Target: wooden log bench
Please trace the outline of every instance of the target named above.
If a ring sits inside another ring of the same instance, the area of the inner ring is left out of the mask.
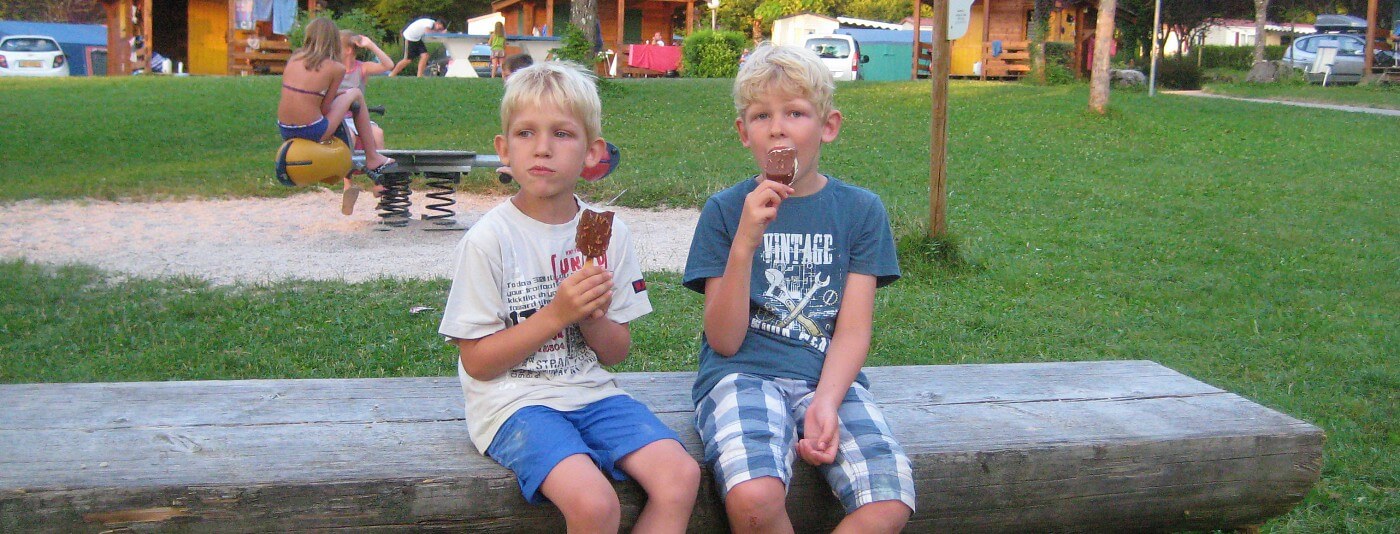
[[[0,532],[195,531],[422,530],[563,532],[562,518],[554,507],[526,505],[510,472],[475,452],[467,438],[456,377],[416,378],[2,385],[0,398]],[[1292,508],[1318,479],[1324,435],[1318,428],[1147,361],[887,367],[866,370],[885,411],[915,465],[919,508],[908,527],[910,532],[1145,531],[1250,527]],[[692,453],[700,451],[692,424],[691,373],[620,374],[623,385],[679,431]],[[798,532],[827,531],[842,514],[815,470],[799,462],[788,503]],[[697,532],[724,531],[724,514],[707,475],[690,528]],[[634,520],[644,497],[634,483],[617,483],[626,525]]]

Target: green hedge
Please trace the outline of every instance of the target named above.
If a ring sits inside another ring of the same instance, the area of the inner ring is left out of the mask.
[[[332,13],[330,18],[335,22],[338,29],[344,30],[349,29],[359,34],[368,36],[376,42],[382,45],[386,31],[379,26],[377,20],[366,11],[356,8],[342,14],[336,14]],[[298,12],[295,24],[287,36],[290,44],[294,49],[302,46],[305,36],[305,28],[309,21],[309,13],[303,10]],[[323,16],[331,11],[325,11],[317,16]]]
[[[1200,64],[1202,68],[1218,68],[1241,69],[1246,70],[1252,68],[1254,46],[1203,45],[1197,50],[1200,55]],[[1281,59],[1286,48],[1285,46],[1265,46],[1265,59],[1270,60],[1276,60]]]
[[[1157,80],[1161,87],[1169,89],[1188,90],[1196,90],[1201,88],[1203,75],[1201,69],[1197,66],[1194,58],[1186,57],[1171,57],[1162,59],[1157,74]]]
[[[736,76],[741,56],[750,43],[749,39],[743,32],[702,30],[693,33],[685,39],[682,55],[682,67],[685,77],[702,78],[731,78]]]

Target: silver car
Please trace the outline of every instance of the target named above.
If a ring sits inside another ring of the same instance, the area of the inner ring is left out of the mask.
[[[1286,65],[1307,71],[1312,65],[1320,48],[1332,47],[1337,49],[1335,61],[1327,82],[1355,83],[1360,81],[1364,66],[1364,37],[1360,35],[1339,33],[1324,33],[1306,36],[1296,39],[1285,51],[1283,61]],[[1375,50],[1374,66],[1379,67],[1395,66],[1396,56],[1392,51]],[[1322,82],[1323,73],[1309,73],[1304,76],[1311,82]]]

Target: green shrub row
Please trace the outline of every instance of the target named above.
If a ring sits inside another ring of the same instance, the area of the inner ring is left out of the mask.
[[[1253,64],[1253,46],[1202,45],[1198,49],[1200,67],[1208,69],[1213,68],[1250,69]],[[1281,59],[1287,47],[1283,46],[1265,46],[1265,60],[1276,60]]]

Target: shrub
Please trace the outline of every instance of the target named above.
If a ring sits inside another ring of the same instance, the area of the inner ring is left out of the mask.
[[[1197,52],[1200,56],[1199,62],[1202,68],[1207,69],[1217,68],[1249,70],[1253,64],[1253,46],[1239,46],[1203,45],[1198,48]],[[1286,48],[1282,46],[1265,46],[1265,60],[1276,60],[1281,59]]]
[[[330,17],[341,30],[352,30],[359,34],[368,36],[376,42],[382,44],[386,32],[379,26],[377,19],[364,10],[355,8],[339,16],[327,10],[322,13],[332,13]],[[293,27],[287,35],[288,41],[294,49],[302,46],[305,36],[305,28],[310,19],[307,11],[300,11]],[[391,53],[390,57],[395,57]]]
[[[751,42],[742,32],[702,30],[693,33],[685,39],[682,54],[682,68],[685,76],[699,78],[723,78],[734,77],[737,73],[741,56]]]
[[[556,59],[571,61],[590,67],[596,63],[596,58],[593,49],[593,44],[589,42],[582,30],[571,24],[565,23],[558,30],[558,35],[561,40],[561,46],[554,51]]]
[[[1158,82],[1163,88],[1187,90],[1201,89],[1202,79],[1202,74],[1194,59],[1187,57],[1174,57],[1162,60],[1158,70],[1157,78]]]
[[[1071,65],[1074,48],[1074,44],[1065,42],[1045,42],[1044,46],[1045,66],[1044,79],[1046,85],[1061,85],[1074,83],[1077,78]],[[1037,79],[1034,75],[1028,79]]]

